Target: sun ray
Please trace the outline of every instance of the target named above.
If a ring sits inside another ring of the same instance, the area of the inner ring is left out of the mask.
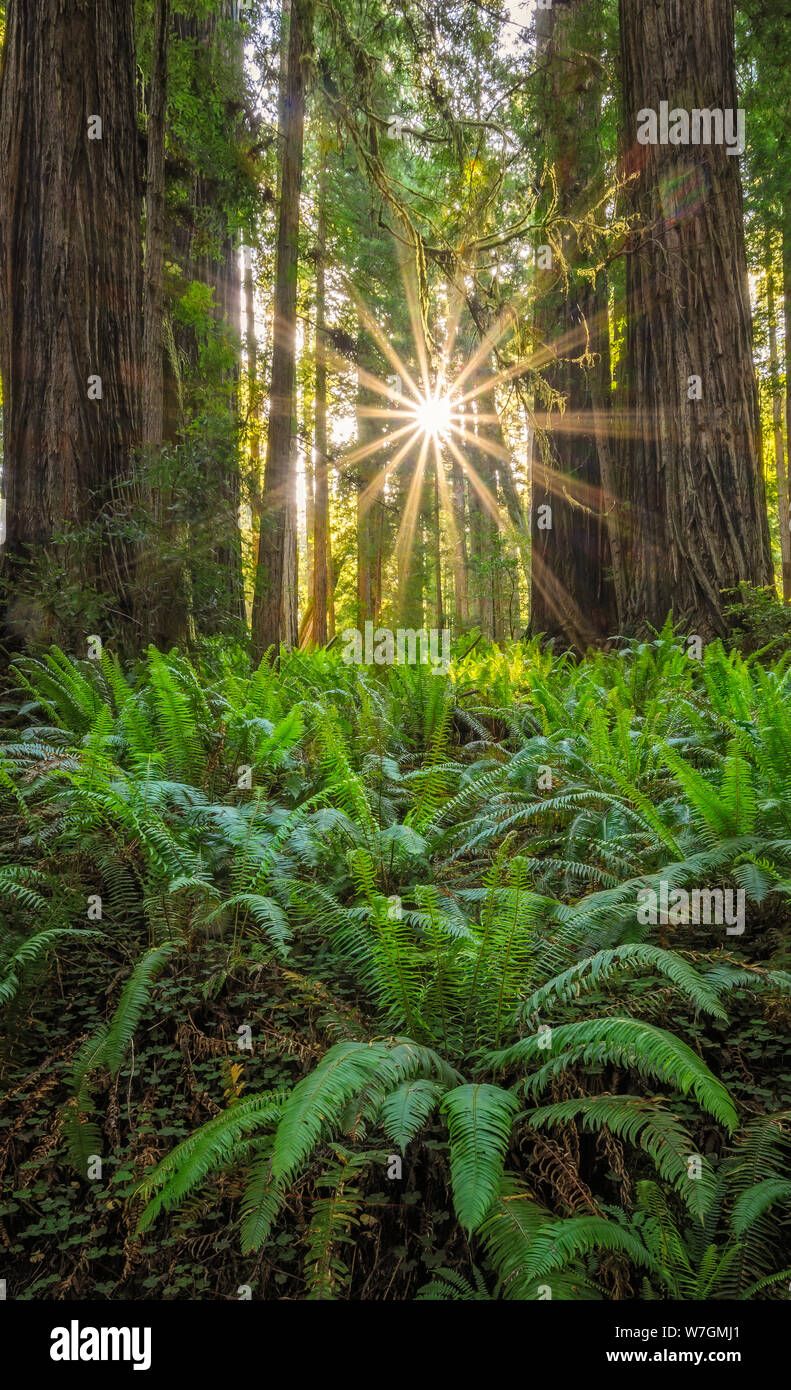
[[[452,439],[447,439],[446,445],[457,460],[472,484],[479,499],[484,505],[491,516],[501,530],[507,529],[497,502],[475,468],[457,447]]]
[[[468,391],[458,396],[459,405],[470,403],[500,385],[531,372],[536,372],[549,363],[560,360],[573,362],[579,359],[570,354],[590,340],[590,334],[604,323],[604,315],[597,319],[591,320],[586,330],[577,324],[550,344],[542,344],[516,362],[503,367],[482,382],[478,382]],[[489,354],[499,338],[507,331],[507,322],[497,332],[492,329],[481,341],[476,351],[456,378],[454,384],[456,392],[470,374]],[[508,305],[510,318],[513,314],[512,305]]]
[[[456,521],[455,511],[451,499],[446,472],[443,465],[442,452],[439,447],[439,443],[435,439],[434,444],[435,461],[440,499],[445,514],[452,551],[454,555],[460,543],[460,536]]]
[[[577,647],[582,652],[595,641],[596,635],[592,626],[566,588],[547,565],[534,547],[531,554],[532,583],[540,590],[556,620],[568,633]]]
[[[354,291],[357,310],[362,322],[373,338],[402,381],[406,383],[416,400],[422,399],[422,394],[407,367],[382,329],[357,293]]]
[[[420,370],[423,382],[423,395],[428,396],[430,389],[430,369],[424,327],[424,321],[418,300],[417,286],[415,280],[406,270],[403,253],[401,259],[401,273],[406,293],[405,295],[409,314],[413,340],[416,348]]]
[[[465,429],[455,427],[455,432],[467,443],[479,449],[500,461],[510,461],[510,454],[505,448],[481,435],[474,435]]]
[[[414,407],[389,410],[380,407],[361,405],[356,406],[356,414],[359,418],[372,419],[405,420],[408,416],[411,420],[420,408],[416,402]]]
[[[361,512],[364,514],[384,487],[390,476],[395,474],[403,460],[417,441],[420,431],[414,431],[411,437],[402,446],[393,458],[386,461],[385,465],[374,478],[370,480],[367,486],[360,495],[358,502]]]
[[[467,449],[510,467],[513,455],[504,444],[491,437],[490,427],[502,424],[493,393],[552,362],[580,362],[591,349],[595,323],[575,325],[551,343],[539,343],[515,361],[492,370],[491,357],[496,346],[510,331],[524,299],[518,296],[502,308],[457,372],[451,369],[453,347],[466,297],[456,286],[449,300],[444,345],[434,365],[430,360],[415,288],[406,280],[406,295],[419,369],[417,382],[386,334],[354,290],[360,320],[400,379],[395,385],[360,366],[356,368],[357,383],[379,396],[383,404],[358,404],[356,417],[389,426],[382,435],[351,450],[340,464],[345,469],[384,451],[389,457],[360,486],[357,500],[358,514],[364,516],[405,463],[408,469],[408,482],[393,552],[400,588],[408,576],[419,519],[429,453],[433,455],[439,504],[454,554],[460,538],[444,460],[459,466],[480,506],[503,534],[513,534],[514,520],[500,505],[496,489],[485,482],[467,454]],[[602,410],[563,412],[551,402],[547,410],[526,409],[537,436],[547,441],[571,434],[599,439],[644,429],[645,422],[620,414],[617,424]],[[538,546],[532,546],[532,583],[581,651],[593,637],[589,622],[547,564]],[[603,490],[555,466],[551,458],[540,463],[539,491],[603,516],[608,500]],[[349,374],[352,365],[344,359],[338,369]],[[488,366],[482,381],[479,374],[484,362]]]
[[[409,560],[412,550],[418,512],[425,471],[425,463],[430,441],[428,436],[423,437],[419,455],[409,488],[406,504],[396,540],[395,551],[400,585],[405,582]]]
[[[398,391],[386,381],[355,363],[355,372],[358,383],[403,407],[405,400],[403,393]],[[351,368],[350,361],[329,349],[326,360],[328,365],[339,374],[344,376],[348,374]],[[422,399],[418,393],[416,400]]]
[[[410,419],[408,423],[397,430],[358,447],[345,455],[341,461],[341,467],[346,468],[351,464],[359,462],[393,443],[398,439],[411,432],[417,437],[419,431],[416,427],[414,420]]]
[[[466,300],[466,296],[462,287],[451,281],[450,285],[448,321],[445,336],[444,354],[447,360],[451,359],[455,346],[459,325]]]

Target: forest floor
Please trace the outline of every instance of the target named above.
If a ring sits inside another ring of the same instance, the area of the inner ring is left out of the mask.
[[[785,1273],[777,1213],[791,1198],[788,1162],[791,875],[791,656],[769,663],[709,644],[698,663],[669,635],[579,662],[526,644],[474,653],[439,678],[423,667],[353,668],[331,653],[294,654],[255,670],[240,652],[214,643],[192,659],[151,651],[135,671],[51,654],[17,661],[6,700],[15,726],[0,749],[2,805],[0,1000],[3,1004],[0,1232],[11,1297],[172,1299],[289,1298],[537,1297],[548,1282],[556,1298],[773,1297]],[[695,894],[717,888],[724,896],[700,921]]]

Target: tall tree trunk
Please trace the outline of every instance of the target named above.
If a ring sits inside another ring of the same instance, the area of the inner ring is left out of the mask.
[[[455,628],[457,633],[464,631],[469,623],[469,588],[467,540],[465,520],[465,507],[464,478],[460,464],[454,459],[451,465],[451,493],[453,517],[453,565],[455,620]]]
[[[468,444],[464,451],[474,473],[468,476],[470,529],[471,589],[471,616],[486,640],[501,641],[503,636],[499,570],[502,556],[497,479],[498,456],[503,450],[493,387],[483,389],[491,379],[490,365],[484,361],[470,374],[469,389],[477,392],[475,399],[474,432],[479,444]],[[468,431],[473,417],[468,415]]]
[[[531,501],[531,630],[581,651],[606,639],[615,629],[614,594],[609,576],[610,555],[589,371],[604,352],[609,354],[606,290],[578,273],[586,258],[575,223],[588,217],[588,207],[600,197],[601,155],[599,140],[601,81],[596,65],[587,56],[587,27],[592,11],[588,0],[557,0],[550,10],[539,12],[537,23],[543,77],[540,100],[546,135],[546,151],[557,181],[560,216],[569,220],[563,231],[563,253],[568,265],[569,283],[558,288],[560,266],[545,270],[539,281],[535,326],[540,347],[550,356],[543,375],[551,393],[542,421],[544,436],[533,441]]]
[[[326,202],[327,194],[326,175],[323,168],[319,176],[317,230],[315,357],[314,429],[315,474],[313,568],[314,640],[318,646],[325,646],[328,639],[327,618],[329,553],[329,510],[328,477],[326,328]]]
[[[511,452],[507,443],[497,405],[495,388],[491,388],[479,398],[484,418],[485,434],[495,451],[496,479],[495,495],[501,494],[513,533],[506,537],[499,529],[496,538],[497,553],[505,563],[496,565],[496,577],[498,584],[499,617],[495,624],[497,641],[506,641],[520,627],[519,570],[521,564],[526,574],[530,574],[530,535],[513,472]]]
[[[146,224],[143,317],[143,399],[142,440],[145,445],[160,447],[163,437],[163,282],[165,243],[165,135],[167,96],[167,71],[170,18],[170,0],[155,0],[152,61],[149,91],[147,134]]]
[[[439,469],[441,465],[435,454],[433,470],[433,511],[435,586],[436,627],[439,632],[443,629],[444,621],[442,579],[441,528],[441,516],[439,490]]]
[[[203,467],[202,485],[190,525],[188,559],[197,621],[206,633],[227,632],[230,618],[242,629],[245,618],[244,586],[239,518],[241,499],[238,392],[241,358],[241,277],[239,271],[237,237],[229,233],[227,210],[222,201],[220,181],[188,165],[186,177],[180,176],[179,212],[171,219],[169,258],[179,266],[185,285],[194,280],[212,290],[212,314],[218,337],[232,347],[232,365],[223,372],[223,386],[208,408],[200,379],[201,342],[192,325],[182,325],[174,331],[174,349],[187,365],[186,380],[198,384],[194,400],[198,411],[207,414],[207,428],[202,431]],[[218,20],[239,18],[236,0],[219,0],[213,12],[186,12],[184,7],[173,7],[170,46],[176,68],[189,76],[188,97],[199,103],[222,90],[224,103],[240,93],[244,81],[242,33],[237,28],[229,42],[218,31]],[[170,419],[167,426],[168,439],[179,436]],[[166,397],[171,394],[171,371],[166,371]],[[192,402],[187,391],[181,403],[189,413]]]
[[[355,466],[354,475],[357,481],[357,626],[362,632],[365,622],[376,620],[377,560],[380,521],[381,491],[378,480],[383,468],[384,452],[379,450],[358,461]],[[371,446],[382,432],[380,422],[365,413],[379,404],[379,396],[361,377],[358,381],[357,396],[357,448]],[[361,373],[380,375],[380,367],[370,335],[360,322],[358,330],[358,361]]]
[[[132,0],[89,0],[65,6],[61,0],[8,0],[0,92],[0,367],[3,379],[7,518],[4,576],[14,587],[28,560],[45,560],[65,570],[70,563],[84,602],[86,589],[98,590],[106,605],[100,626],[106,628],[119,617],[128,645],[133,643],[127,592],[133,565],[131,543],[119,538],[117,520],[124,507],[120,483],[130,472],[130,450],[140,441],[141,288],[140,187],[137,164],[135,43]],[[48,616],[12,593],[4,613],[5,636],[11,641],[45,634]],[[52,539],[64,527],[95,527],[91,545],[57,548]],[[69,630],[69,608],[76,596],[65,593],[61,632]],[[71,639],[82,649],[86,634],[71,624]],[[52,608],[57,612],[59,595],[53,587]]]
[[[315,470],[312,414],[315,409],[315,379],[311,382],[312,390],[308,389],[307,379],[303,387],[302,406],[302,427],[305,509],[304,563],[306,602],[310,602],[313,590],[315,515]],[[315,373],[315,342],[312,362]],[[309,350],[306,345],[306,359]],[[305,375],[307,378],[307,361]]]
[[[242,279],[239,262],[240,240],[238,232],[229,230],[226,215],[221,240],[222,255],[217,271],[220,317],[229,333],[233,349],[233,363],[228,372],[231,434],[227,469],[220,476],[220,493],[226,520],[213,554],[217,572],[226,576],[228,612],[231,617],[237,620],[242,631],[246,631],[246,619],[240,522],[241,495],[239,382],[241,377],[242,311]],[[239,22],[241,15],[237,0],[224,0],[221,10],[221,17],[235,21],[224,51],[230,75],[232,97],[240,97],[244,88],[244,40]]]
[[[284,634],[280,628],[287,544],[289,499],[293,472],[292,438],[295,388],[298,239],[302,174],[306,68],[306,60],[312,48],[313,0],[292,0],[289,30],[287,97],[283,114],[282,173],[277,249],[269,423],[260,540],[252,623],[253,644],[259,655],[280,644],[281,636],[296,638],[296,634]]]
[[[297,449],[295,426],[297,402],[296,353],[295,348],[295,369],[294,402],[290,443],[289,474],[286,502],[282,591],[280,626],[283,641],[289,649],[296,644],[298,631],[298,540],[296,463]],[[288,78],[289,74],[289,44],[291,0],[282,0],[280,23],[280,68],[278,98],[278,124],[281,149],[284,138],[289,100]],[[279,192],[282,198],[282,177],[283,167],[281,163],[281,186]]]
[[[477,595],[478,620],[484,637],[489,640],[496,641],[497,609],[497,579],[496,572],[498,563],[499,529],[491,508],[497,504],[496,472],[492,459],[481,450],[476,457],[475,464],[477,475],[484,492],[484,498],[474,487],[475,503],[474,516],[476,569],[473,580]]]
[[[340,575],[342,563],[345,557],[341,556],[340,560],[336,562],[332,550],[331,532],[328,525],[327,534],[327,593],[328,605],[327,624],[328,642],[333,640],[336,634],[336,624],[335,595]]]
[[[782,243],[783,267],[784,335],[785,377],[786,436],[789,464],[791,466],[791,195],[785,201],[783,212],[783,228]],[[786,476],[788,482],[788,472]]]
[[[780,367],[777,335],[776,310],[771,235],[768,229],[765,234],[765,266],[771,386],[774,454],[777,486],[782,575],[783,602],[787,605],[791,600],[791,536],[789,529],[788,473],[786,468],[783,432],[783,403],[780,385]]]
[[[149,466],[156,463],[155,455],[163,443],[165,419],[165,375],[168,365],[164,336],[165,187],[165,154],[170,18],[170,0],[159,0],[155,3],[151,70],[148,94],[145,260],[143,291],[143,380],[142,441],[149,454]],[[140,619],[145,640],[165,649],[185,641],[189,634],[189,584],[186,557],[186,528],[172,518],[172,490],[163,476],[154,476],[145,490],[151,516],[157,522],[154,538],[155,557],[141,556]]]
[[[254,478],[254,487],[257,487],[257,480],[260,450],[258,385],[258,343],[255,314],[255,279],[252,247],[246,246],[244,250],[245,339],[247,362],[248,424],[250,468]]]
[[[468,475],[466,479],[467,501],[467,509],[469,520],[469,596],[468,605],[469,619],[472,626],[480,628],[483,634],[483,619],[481,599],[481,577],[484,560],[483,549],[483,512],[477,490]]]
[[[247,361],[247,379],[248,417],[247,430],[249,470],[250,522],[253,539],[254,564],[257,564],[257,550],[260,521],[260,411],[258,365],[259,347],[256,326],[255,304],[256,300],[256,284],[253,252],[251,246],[245,246],[244,251],[245,344]]]
[[[424,619],[425,555],[424,534],[426,513],[430,511],[427,483],[428,468],[427,456],[418,445],[413,447],[409,454],[401,463],[395,476],[398,493],[397,512],[400,522],[395,551],[398,570],[398,591],[396,609],[399,625],[407,629],[421,629]],[[422,453],[423,465],[419,462]]]
[[[643,144],[637,134],[650,132],[643,115],[668,101],[670,108],[736,110],[732,0],[666,0],[660,5],[639,0],[620,0],[625,135],[629,173],[636,174],[630,199],[641,224],[628,260],[627,407],[633,449],[625,472],[628,586],[625,631],[636,634],[662,625],[669,613],[688,630],[706,639],[726,632],[722,591],[745,581],[762,587],[773,582],[761,456],[758,393],[752,357],[751,309],[748,292],[739,163],[722,145]]]
[[[298,538],[296,486],[297,482],[297,438],[293,428],[290,445],[289,481],[286,505],[281,615],[280,627],[286,647],[290,649],[297,645],[298,637]]]

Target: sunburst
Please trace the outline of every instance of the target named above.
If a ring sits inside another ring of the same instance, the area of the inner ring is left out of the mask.
[[[453,404],[450,397],[437,391],[421,400],[414,408],[413,412],[416,424],[423,435],[433,440],[445,438],[451,431],[453,420]]]
[[[431,359],[413,278],[403,273],[405,295],[411,322],[417,380],[401,357],[388,334],[353,287],[347,283],[361,322],[396,375],[387,381],[357,365],[357,382],[379,398],[382,404],[358,407],[358,414],[389,428],[345,454],[343,468],[384,455],[383,466],[366,480],[358,499],[358,514],[364,514],[389,487],[400,469],[411,472],[396,543],[399,577],[406,575],[420,514],[420,500],[430,457],[435,471],[439,495],[453,545],[457,544],[456,525],[446,465],[461,469],[479,505],[504,533],[514,529],[495,495],[469,457],[469,453],[491,458],[499,469],[511,466],[511,453],[493,438],[489,427],[500,423],[492,403],[496,391],[538,369],[575,346],[571,341],[537,346],[530,355],[491,371],[491,358],[513,327],[516,315],[525,308],[522,296],[502,310],[465,361],[451,369],[464,296],[457,289],[450,301],[444,345]],[[547,421],[548,429],[599,432],[594,418],[564,421],[562,415]],[[547,466],[542,469],[548,491],[565,497],[567,479]],[[559,583],[534,563],[532,579],[543,590]],[[348,372],[348,362],[336,357],[333,364],[340,372]]]

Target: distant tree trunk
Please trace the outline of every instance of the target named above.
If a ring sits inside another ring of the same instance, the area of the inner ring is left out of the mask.
[[[464,451],[474,474],[468,475],[468,488],[470,527],[471,599],[471,618],[487,640],[502,641],[503,627],[499,569],[502,555],[497,479],[497,458],[502,446],[493,388],[483,390],[491,376],[489,364],[483,362],[470,376],[468,390],[479,392],[475,397],[475,416],[469,415],[467,429],[471,433],[474,419],[474,435],[481,443],[468,444]]]
[[[784,319],[785,383],[786,399],[786,440],[789,462],[791,466],[791,196],[785,200],[783,226],[783,285]],[[786,475],[787,482],[791,467]]]
[[[248,427],[250,468],[254,476],[256,487],[260,450],[258,384],[258,342],[255,315],[255,279],[252,249],[246,245],[244,252],[245,337],[247,362],[247,382],[249,423]]]
[[[233,348],[233,364],[227,375],[230,387],[230,432],[229,467],[220,476],[220,492],[225,520],[225,524],[214,551],[213,557],[218,573],[226,576],[228,613],[246,631],[246,624],[240,519],[241,498],[239,385],[241,373],[242,307],[242,281],[239,262],[240,239],[237,232],[228,230],[226,216],[221,243],[222,255],[218,268],[218,276],[220,317],[229,332]],[[221,11],[222,17],[236,21],[225,50],[233,85],[231,91],[232,98],[240,96],[244,88],[244,46],[242,32],[239,26],[240,12],[237,0],[224,0]],[[208,630],[223,630],[223,616],[220,612],[218,625],[208,624]]]
[[[427,491],[427,450],[420,463],[421,449],[414,445],[409,454],[402,462],[397,473],[398,501],[397,513],[401,520],[396,545],[396,557],[398,572],[398,593],[396,609],[400,626],[409,629],[420,629],[423,623],[425,575],[426,571],[424,533],[426,512],[431,510]]]
[[[374,621],[377,616],[377,581],[381,496],[382,490],[380,478],[384,464],[384,453],[375,451],[358,461],[355,466],[357,486],[357,625],[361,631],[366,621]],[[381,425],[365,413],[379,403],[379,396],[364,380],[364,375],[379,375],[379,364],[370,335],[360,323],[358,333],[358,362],[360,369],[357,393],[357,446],[362,449],[375,444],[377,437],[381,435]]]
[[[473,486],[472,493],[476,502],[472,508],[474,532],[474,554],[476,562],[473,584],[476,591],[476,607],[478,620],[483,636],[489,640],[496,640],[496,574],[499,531],[490,507],[497,503],[496,474],[492,461],[483,453],[479,453],[476,459],[476,473],[485,495],[481,496],[479,489]]]
[[[315,386],[313,394],[306,386],[303,391],[302,408],[302,423],[304,483],[305,501],[305,540],[304,555],[305,577],[305,593],[309,602],[313,592],[315,513],[315,465],[314,461],[312,413],[315,409]],[[313,364],[315,368],[315,344],[314,346]]]
[[[453,516],[453,562],[455,625],[457,633],[465,630],[469,622],[469,593],[468,560],[465,514],[464,478],[460,464],[454,459],[451,465],[451,493]]]
[[[789,531],[789,510],[788,477],[785,460],[783,429],[783,404],[780,383],[780,367],[777,334],[775,292],[771,237],[767,230],[765,237],[765,265],[769,341],[774,453],[777,485],[782,577],[783,600],[786,605],[791,601],[791,535]]]
[[[331,533],[328,526],[327,535],[327,569],[328,607],[327,624],[328,640],[331,641],[335,637],[336,629],[335,595],[340,574],[343,555],[337,564],[332,552]]]
[[[602,499],[606,521],[612,570],[612,579],[614,594],[614,618],[619,634],[626,609],[626,583],[622,534],[622,506],[617,461],[618,457],[612,405],[610,344],[602,335],[602,351],[600,361],[594,364],[589,373],[590,398],[599,464]]]
[[[481,505],[477,490],[468,474],[466,479],[467,505],[469,520],[469,599],[468,608],[470,624],[483,630],[482,621],[481,588],[481,576],[483,561],[483,518]]]
[[[570,277],[568,286],[559,285],[559,265],[544,269],[540,277],[535,326],[539,344],[550,356],[543,375],[552,394],[542,418],[543,435],[533,440],[531,502],[531,630],[580,651],[602,642],[615,630],[614,594],[608,576],[610,555],[588,367],[592,369],[596,355],[609,352],[606,292],[578,273],[586,258],[574,221],[587,218],[589,205],[600,195],[601,155],[598,133],[601,107],[601,78],[586,53],[589,0],[562,0],[537,16],[538,40],[541,51],[541,111],[546,134],[546,149],[558,182],[559,214],[571,222],[563,231],[563,250]]]
[[[141,291],[140,185],[137,166],[136,67],[132,0],[89,0],[65,6],[61,0],[8,0],[0,93],[0,355],[4,395],[4,490],[8,506],[3,577],[15,586],[27,560],[50,560],[67,573],[70,564],[81,592],[95,588],[106,602],[105,631],[118,618],[123,641],[133,646],[127,590],[133,567],[132,543],[118,537],[117,520],[125,505],[119,484],[130,472],[130,451],[140,441]],[[46,635],[48,617],[12,595],[3,615],[8,641]],[[52,537],[64,527],[97,528],[90,546],[56,550]],[[82,651],[86,635],[72,621],[71,638]],[[67,611],[59,617],[68,632],[69,595],[64,596]]]
[[[669,612],[685,629],[707,639],[727,631],[722,592],[744,581],[763,587],[773,582],[761,454],[758,397],[753,361],[739,163],[722,145],[641,144],[637,141],[644,110],[659,113],[661,101],[686,109],[737,109],[732,0],[666,0],[660,5],[639,0],[620,0],[625,142],[630,151],[627,172],[637,174],[630,197],[641,223],[628,259],[627,408],[632,444],[626,470],[628,598],[625,631],[635,634],[663,624]]]
[[[228,392],[227,427],[220,440],[213,481],[216,511],[212,513],[207,506],[204,522],[211,538],[210,561],[213,571],[213,580],[222,599],[214,614],[208,611],[203,620],[204,630],[210,633],[226,632],[229,615],[243,627],[246,621],[240,523],[241,496],[239,383],[241,372],[242,304],[242,282],[239,265],[239,246],[235,235],[226,234],[223,238],[221,261],[213,263],[209,271],[217,288],[217,321],[223,325],[233,350],[232,365],[224,375]]]
[[[157,0],[154,11],[152,59],[148,98],[145,260],[143,290],[143,384],[142,441],[151,455],[156,453],[163,443],[165,419],[165,376],[167,361],[164,338],[165,185],[165,153],[170,17],[170,0]],[[152,517],[156,519],[156,556],[142,555],[140,566],[140,618],[144,639],[164,649],[185,641],[189,634],[188,570],[186,563],[186,528],[172,518],[170,486],[160,476],[145,490]]]
[[[241,351],[241,285],[236,237],[228,232],[226,210],[221,201],[218,183],[194,168],[183,183],[182,212],[173,221],[171,254],[186,282],[196,281],[208,287],[213,293],[213,316],[219,336],[224,334],[233,347],[233,364],[224,375],[228,396],[210,409],[210,426],[200,438],[205,457],[200,503],[191,522],[189,562],[197,618],[206,633],[227,631],[230,618],[243,625],[245,612],[239,515],[241,500],[238,428],[238,391]],[[218,19],[239,18],[235,0],[219,0],[214,12],[186,13],[181,6],[173,10],[171,48],[176,48],[175,59],[190,75],[189,96],[198,103],[204,100],[206,91],[216,91],[216,71],[224,66],[223,82],[235,95],[243,84],[243,50],[241,32],[235,32],[229,45],[218,37]],[[176,343],[179,354],[189,363],[193,380],[199,373],[200,345],[196,332],[189,324],[178,329]]]
[[[165,241],[165,132],[167,97],[167,63],[170,17],[170,0],[155,0],[152,61],[149,91],[147,132],[146,232],[145,249],[143,345],[143,404],[142,439],[144,444],[158,448],[163,438],[163,284]]]
[[[296,353],[295,348],[295,373],[294,402],[290,443],[289,480],[286,502],[282,596],[280,628],[283,640],[289,649],[296,644],[298,628],[298,530],[297,507],[297,443],[294,426],[297,404]],[[288,109],[289,42],[291,7],[291,0],[282,0],[280,34],[280,68],[278,114],[281,147]]]
[[[494,386],[480,397],[486,435],[495,451],[496,479],[495,496],[501,494],[513,533],[506,538],[498,529],[496,540],[497,553],[504,563],[496,565],[499,613],[495,626],[500,635],[495,640],[504,641],[520,628],[519,568],[521,564],[526,573],[530,573],[530,536],[514,476],[511,452],[507,443],[497,405]]]
[[[298,538],[296,486],[298,453],[296,435],[292,428],[289,468],[289,483],[286,508],[281,616],[280,627],[286,647],[290,649],[297,645],[298,635]]]
[[[439,490],[439,470],[440,464],[435,456],[433,472],[433,516],[434,542],[435,588],[436,626],[438,631],[442,630],[444,623],[442,579],[441,540],[441,516]]]
[[[315,464],[313,571],[314,639],[318,646],[325,646],[328,640],[327,619],[329,552],[329,502],[328,489],[326,329],[326,279],[325,272],[326,250],[326,175],[323,168],[319,176],[316,277],[315,377],[314,408],[314,442]]]
[[[247,364],[248,427],[247,431],[249,462],[250,519],[253,536],[254,558],[257,563],[257,543],[260,520],[260,411],[258,365],[259,346],[256,327],[255,306],[255,274],[252,248],[245,245],[244,255],[245,341]]]
[[[270,647],[278,647],[282,636],[296,638],[296,634],[284,634],[280,628],[287,545],[289,499],[293,472],[292,437],[295,383],[298,240],[302,170],[306,72],[305,61],[312,49],[313,0],[292,0],[289,29],[288,76],[283,128],[281,193],[276,260],[276,280],[274,302],[274,331],[268,436],[259,551],[252,621],[254,649],[261,655]]]

